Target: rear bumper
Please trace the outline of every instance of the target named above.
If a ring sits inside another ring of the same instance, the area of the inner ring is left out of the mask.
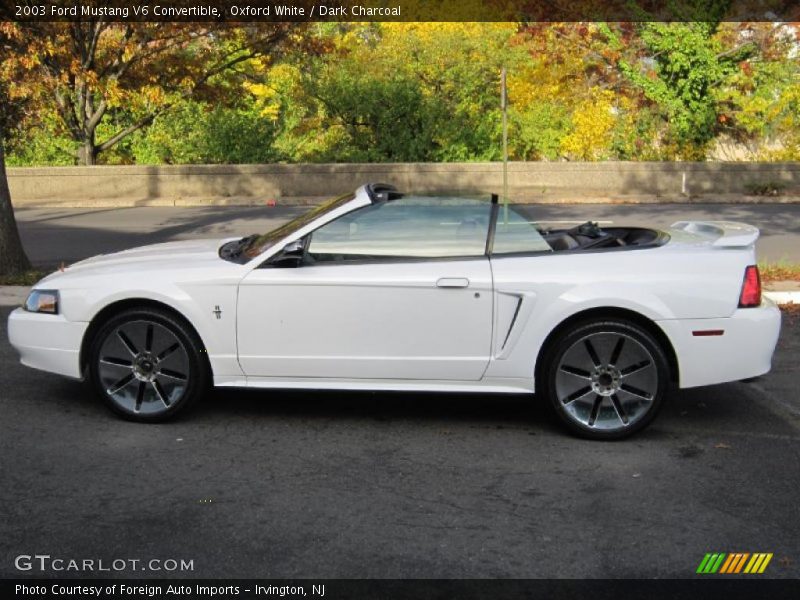
[[[62,315],[52,315],[31,313],[19,308],[11,313],[8,320],[8,334],[10,343],[20,355],[21,363],[30,367],[78,379],[82,378],[80,363],[80,348],[88,323],[67,321]]]
[[[710,319],[681,319],[656,321],[672,342],[676,353],[679,367],[679,386],[685,388],[742,380],[762,375],[770,371],[772,358],[778,339],[781,323],[781,312],[771,300],[764,299],[760,307],[737,310],[730,318]],[[723,331],[722,335],[695,335],[695,332],[704,332]]]

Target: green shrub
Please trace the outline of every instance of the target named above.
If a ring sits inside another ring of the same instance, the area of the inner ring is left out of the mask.
[[[185,102],[180,107],[157,118],[150,127],[134,136],[131,145],[131,154],[137,164],[243,164],[273,162],[279,157],[273,147],[275,128],[270,120],[260,115],[255,108],[245,108],[214,106],[198,102]]]

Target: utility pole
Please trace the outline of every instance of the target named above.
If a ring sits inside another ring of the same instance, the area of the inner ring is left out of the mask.
[[[508,104],[507,93],[507,72],[504,66],[501,71],[501,99],[502,121],[503,166],[503,196],[504,218],[504,223],[508,225],[508,143],[507,120],[507,108]]]

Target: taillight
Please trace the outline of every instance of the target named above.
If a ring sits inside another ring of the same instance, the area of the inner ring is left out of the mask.
[[[746,268],[738,306],[741,308],[758,307],[761,303],[761,284],[759,271],[757,265],[751,265]]]

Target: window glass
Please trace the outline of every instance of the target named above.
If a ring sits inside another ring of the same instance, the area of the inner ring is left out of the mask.
[[[336,261],[381,258],[437,258],[484,255],[492,206],[486,201],[452,198],[404,197],[396,200],[374,204],[338,218],[313,232],[308,248],[308,256],[314,261]]]
[[[500,205],[499,209],[493,244],[492,254],[518,253],[529,252],[547,252],[553,251],[541,234],[535,222],[531,221],[513,207],[506,208]]]
[[[259,235],[253,236],[246,246],[242,249],[244,254],[248,258],[254,258],[262,253],[276,242],[307,225],[312,221],[326,213],[336,209],[350,201],[354,198],[354,194],[350,193],[329,200],[288,222],[269,232]]]

